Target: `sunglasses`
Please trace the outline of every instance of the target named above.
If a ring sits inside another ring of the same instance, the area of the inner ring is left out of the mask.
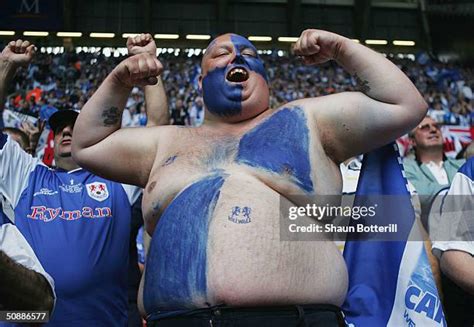
[[[441,127],[440,124],[436,123],[427,123],[425,124],[421,124],[416,128],[418,129],[422,131],[422,132],[426,132],[430,131],[433,126],[436,130],[440,130]]]

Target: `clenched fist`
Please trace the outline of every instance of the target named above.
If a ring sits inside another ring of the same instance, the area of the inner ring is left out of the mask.
[[[128,58],[123,61],[114,69],[112,73],[116,80],[117,80],[123,85],[127,87],[140,86],[153,85],[157,83],[158,79],[157,77],[162,73],[163,67],[161,63],[154,55],[144,52]]]
[[[28,41],[24,41],[20,39],[9,42],[7,46],[3,50],[1,54],[0,59],[4,60],[17,66],[23,66],[28,65],[31,61],[35,53],[35,46]]]
[[[337,34],[321,30],[311,29],[303,31],[301,35],[293,47],[294,54],[302,57],[305,64],[311,65],[314,64],[320,64],[332,60],[337,59],[342,43],[347,39]]]
[[[150,34],[140,34],[133,37],[129,37],[126,44],[128,51],[129,56],[147,52],[151,55],[156,56],[156,52],[157,48],[154,40]]]

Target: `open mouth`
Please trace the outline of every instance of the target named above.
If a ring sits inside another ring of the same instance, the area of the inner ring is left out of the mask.
[[[246,81],[249,77],[249,74],[246,69],[245,69],[241,67],[234,67],[227,73],[226,78],[228,81],[238,83]]]

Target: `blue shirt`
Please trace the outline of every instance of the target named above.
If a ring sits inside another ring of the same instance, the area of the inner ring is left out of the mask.
[[[129,236],[130,232],[131,206],[124,188],[121,184],[106,180],[82,169],[77,169],[69,172],[59,169],[51,169],[41,164],[39,160],[28,155],[15,142],[0,135],[0,190],[12,205],[15,213],[15,224],[31,246],[45,269],[54,279],[57,299],[55,309],[49,326],[127,326],[127,280]]]

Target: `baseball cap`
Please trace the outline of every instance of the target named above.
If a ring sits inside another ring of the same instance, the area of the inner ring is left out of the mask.
[[[54,133],[61,125],[65,126],[64,125],[71,122],[74,124],[77,118],[79,113],[78,112],[74,110],[67,109],[65,110],[59,110],[50,116],[49,121],[48,121],[50,126]]]

